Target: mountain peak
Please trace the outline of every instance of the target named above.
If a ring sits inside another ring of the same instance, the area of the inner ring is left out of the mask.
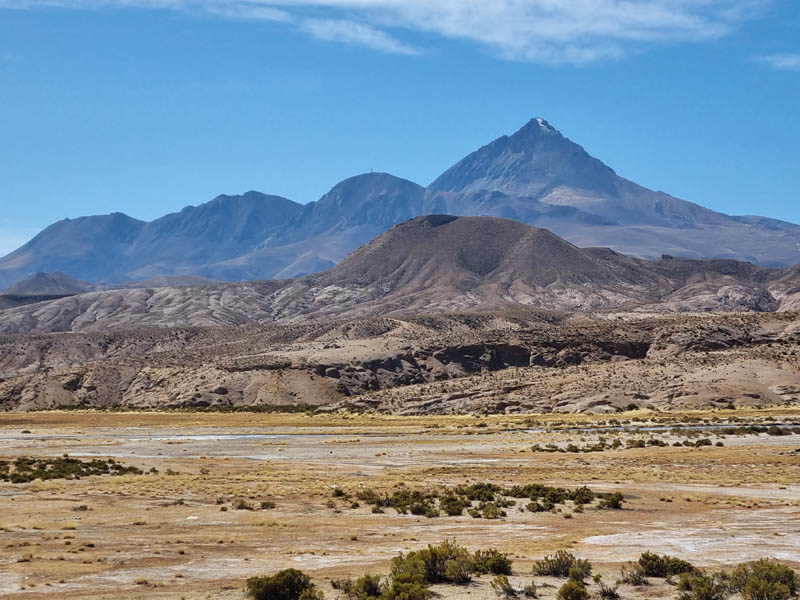
[[[531,119],[528,123],[515,133],[512,137],[523,135],[531,135],[529,134],[539,135],[543,134],[550,135],[561,135],[559,131],[552,126],[546,119],[540,117],[536,117]]]
[[[521,197],[538,199],[561,187],[566,187],[584,190],[603,196],[613,194],[616,186],[616,176],[613,170],[588,154],[582,147],[565,137],[543,118],[534,118],[511,136],[503,136],[472,153],[452,167],[431,184],[429,189],[435,192],[473,193],[481,191],[500,192]]]

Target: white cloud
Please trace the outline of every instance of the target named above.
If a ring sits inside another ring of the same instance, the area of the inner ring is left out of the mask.
[[[391,53],[412,55],[418,53],[415,49],[400,42],[383,31],[368,25],[347,20],[321,19],[314,18],[304,20],[302,24],[303,29],[314,37],[321,40],[348,43]]]
[[[774,54],[755,57],[755,61],[776,70],[795,71],[800,72],[800,54],[794,53],[780,53],[778,54]]]
[[[417,51],[399,36],[399,31],[418,32],[476,43],[504,58],[550,63],[582,63],[619,58],[647,44],[713,40],[729,34],[765,5],[786,0],[0,0],[0,7],[27,8],[50,6],[81,8],[123,8],[142,7],[204,13],[228,17],[284,21],[320,39],[348,43],[399,54],[413,54]]]

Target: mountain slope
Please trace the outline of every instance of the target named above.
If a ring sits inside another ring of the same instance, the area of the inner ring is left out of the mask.
[[[94,289],[93,284],[71,278],[63,273],[57,272],[55,273],[38,273],[2,291],[0,295],[11,296],[63,296],[89,292]]]
[[[15,283],[38,272],[62,272],[76,278],[91,281],[102,281],[124,261],[127,250],[146,224],[121,213],[114,213],[109,215],[84,217],[59,221],[45,229],[24,245],[0,260],[0,269],[6,274],[6,279]]]
[[[548,231],[507,219],[429,215],[403,222],[360,248],[328,272],[287,281],[225,283],[153,289],[120,289],[82,294],[46,302],[0,311],[0,332],[96,331],[161,326],[231,325],[276,323],[302,323],[333,318],[474,311],[515,310],[523,308],[582,311],[633,310],[653,312],[702,311],[772,311],[793,309],[800,305],[800,273],[799,269],[774,270],[730,260],[696,260],[665,257],[654,262],[627,256],[605,248],[579,248]]]
[[[177,213],[170,214],[146,224],[127,251],[128,265],[125,278],[134,279],[181,273],[191,273],[203,276],[210,276],[214,270],[210,265],[237,257],[252,250],[268,236],[279,230],[302,210],[302,205],[282,197],[272,196],[251,191],[239,196],[219,196],[211,201],[196,207],[190,206]]]
[[[248,278],[286,278],[322,271],[333,266],[350,252],[388,229],[395,224],[421,214],[425,190],[415,183],[384,173],[369,173],[349,178],[339,183],[318,201],[305,205],[283,229],[273,234],[251,252],[216,266],[217,273],[246,273]]]
[[[198,207],[190,206],[150,222],[139,221],[120,213],[63,220],[49,227],[19,249],[0,260],[0,270],[6,281],[17,282],[38,272],[62,271],[74,277],[94,282],[113,283],[176,275],[194,275],[207,276],[214,270],[208,266],[238,256],[253,249],[266,237],[282,227],[301,210],[302,205],[278,196],[269,196],[255,191],[239,196],[220,196]]]
[[[625,179],[564,136],[543,119],[534,119],[512,136],[503,136],[464,158],[434,181],[426,191],[426,211],[463,215],[484,215],[514,218],[533,225],[546,227],[579,246],[606,246],[625,253],[653,259],[665,253],[698,258],[707,257],[735,258],[769,266],[787,266],[800,261],[800,226],[762,217],[731,217],[673,197],[661,192],[654,192]]]
[[[695,258],[720,258],[744,260],[765,266],[782,267],[800,262],[800,226],[763,217],[725,215],[644,187],[623,178],[542,119],[533,119],[513,135],[500,137],[457,162],[425,189],[410,181],[384,173],[366,173],[340,182],[318,201],[304,206],[281,197],[249,192],[240,196],[220,196],[211,201],[146,223],[120,214],[66,220],[55,224],[0,261],[0,285],[7,286],[39,272],[59,271],[90,282],[115,283],[159,277],[194,275],[230,281],[295,277],[331,268],[351,252],[398,223],[427,213],[508,218],[551,231],[580,247],[605,246],[625,254],[653,260],[663,254]]]

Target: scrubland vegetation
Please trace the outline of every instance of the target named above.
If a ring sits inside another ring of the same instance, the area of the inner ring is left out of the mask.
[[[775,560],[763,559],[738,565],[731,571],[707,571],[696,567],[689,562],[673,556],[645,552],[634,562],[623,566],[620,577],[615,584],[607,584],[599,573],[592,576],[593,566],[588,560],[579,558],[564,549],[535,562],[530,577],[566,579],[557,590],[557,600],[588,600],[595,595],[605,600],[619,600],[624,597],[619,590],[619,585],[640,586],[649,585],[648,577],[663,579],[677,590],[679,600],[726,600],[736,594],[743,600],[789,600],[797,596],[800,578],[793,569]],[[492,575],[491,587],[499,598],[537,598],[539,589],[534,578],[521,587],[515,587],[508,577],[513,574],[511,558],[495,549],[471,553],[454,541],[444,540],[440,544],[396,556],[391,562],[390,572],[385,575],[367,574],[357,578],[332,580],[331,586],[343,600],[427,600],[435,596],[430,586],[439,585],[468,586],[475,576]],[[251,577],[245,585],[253,600],[321,600],[324,595],[310,577],[294,569],[287,569],[268,576]]]
[[[20,457],[12,461],[0,460],[0,481],[7,481],[13,483],[26,483],[37,480],[68,479],[79,479],[83,477],[97,475],[124,475],[133,474],[140,475],[145,472],[134,466],[126,466],[111,458],[103,459],[82,460],[65,456],[54,458],[42,458]]]

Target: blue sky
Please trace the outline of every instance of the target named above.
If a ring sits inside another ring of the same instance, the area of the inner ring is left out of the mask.
[[[255,189],[305,202],[315,200],[342,179],[374,168],[425,184],[470,151],[540,115],[622,175],[647,186],[731,214],[762,214],[800,223],[800,6],[793,0],[389,0],[0,0],[0,255],[11,250],[46,225],[61,218],[118,211],[146,220],[225,194]]]

